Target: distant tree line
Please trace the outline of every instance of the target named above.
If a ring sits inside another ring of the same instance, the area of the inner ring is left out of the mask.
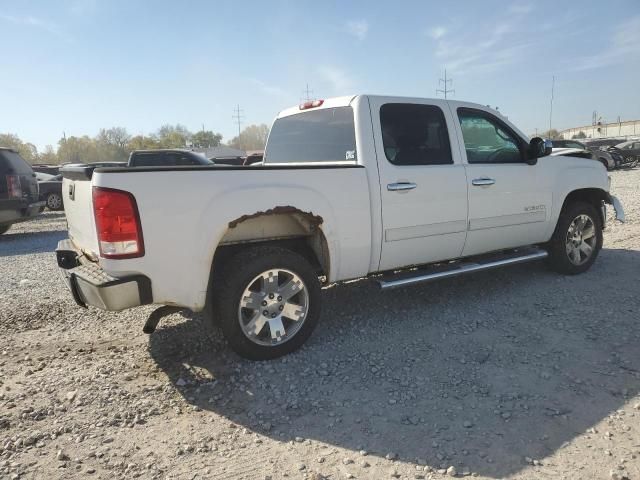
[[[221,145],[223,135],[206,130],[191,132],[181,124],[171,125],[167,124],[159,128],[157,132],[150,135],[130,135],[124,127],[115,127],[100,130],[96,136],[90,137],[86,135],[78,137],[72,136],[60,138],[56,150],[49,144],[40,152],[34,144],[22,141],[16,134],[0,133],[0,147],[7,147],[15,149],[31,164],[42,163],[50,164],[126,161],[131,151],[143,149],[174,148],[207,148]],[[248,126],[228,143],[232,147],[244,150],[259,150],[264,148],[269,129],[266,124]]]

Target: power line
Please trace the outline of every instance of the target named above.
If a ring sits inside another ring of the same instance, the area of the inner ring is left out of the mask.
[[[444,85],[442,89],[440,88],[436,89],[436,94],[437,96],[440,92],[441,93],[443,94],[445,99],[446,99],[449,93],[455,93],[455,89],[449,89],[447,86],[452,85],[453,79],[447,78],[447,71],[445,68],[444,73],[444,79],[442,78],[439,79],[439,87],[441,83],[442,84]]]

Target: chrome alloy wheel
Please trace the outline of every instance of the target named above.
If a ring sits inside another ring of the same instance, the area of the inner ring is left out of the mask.
[[[566,239],[566,252],[569,259],[574,265],[578,266],[583,264],[589,260],[593,254],[596,247],[597,238],[596,233],[596,227],[592,218],[584,214],[580,214],[571,223],[567,232]]]
[[[48,196],[46,200],[47,206],[49,209],[54,210],[61,208],[62,204],[62,198],[59,194],[55,193],[53,193]]]
[[[238,309],[238,318],[242,331],[248,339],[257,344],[267,346],[274,346],[279,345],[293,338],[301,328],[308,314],[309,306],[309,296],[306,286],[301,278],[291,271],[284,269],[272,269],[264,272],[257,276],[248,284],[241,297]]]

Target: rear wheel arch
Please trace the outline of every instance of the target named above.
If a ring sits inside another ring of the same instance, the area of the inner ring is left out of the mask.
[[[228,261],[244,250],[257,247],[266,247],[271,246],[283,248],[298,254],[305,258],[318,274],[328,280],[330,276],[331,260],[329,245],[322,227],[324,222],[322,218],[309,212],[305,212],[292,207],[276,207],[276,208],[250,215],[244,215],[228,223],[228,226],[215,249],[210,269],[209,281],[207,291],[207,304],[212,298],[212,294]]]

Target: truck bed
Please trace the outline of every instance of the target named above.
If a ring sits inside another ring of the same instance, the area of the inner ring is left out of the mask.
[[[295,199],[295,208],[319,218],[318,225],[327,240],[333,264],[339,266],[330,272],[330,280],[362,276],[368,273],[372,254],[371,243],[372,229],[369,187],[366,170],[358,165],[307,165],[234,167],[224,166],[198,166],[97,168],[90,166],[70,166],[63,169],[63,192],[71,239],[76,247],[99,262],[104,271],[114,277],[141,274],[153,279],[153,303],[175,304],[199,311],[205,306],[207,284],[215,250],[222,238],[242,220],[253,214],[290,207],[291,199]],[[136,199],[144,237],[145,253],[143,257],[124,260],[99,259],[97,237],[91,195],[92,187],[113,188],[130,192]],[[182,275],[176,279],[176,272],[189,272]]]

